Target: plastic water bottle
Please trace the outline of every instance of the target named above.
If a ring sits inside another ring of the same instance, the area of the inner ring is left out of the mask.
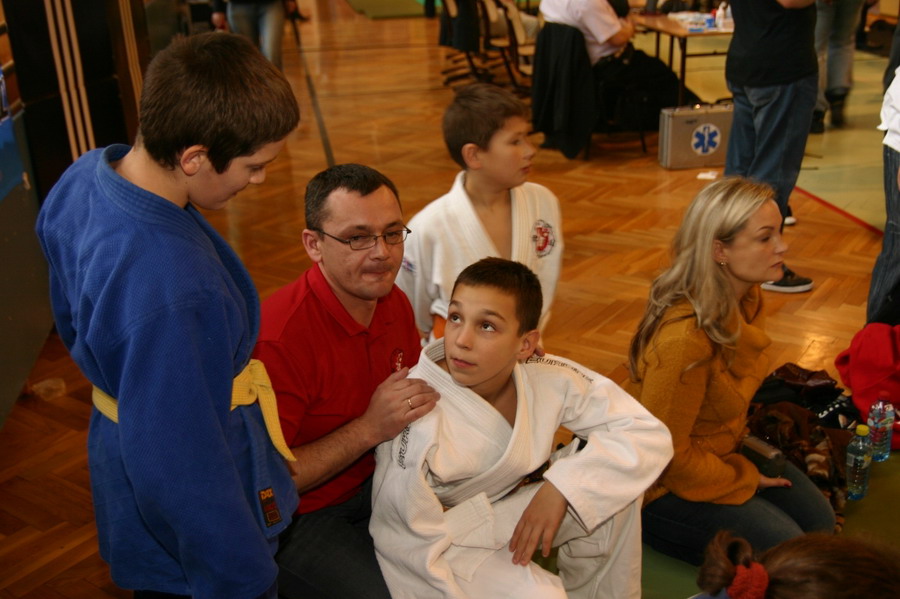
[[[723,29],[726,17],[727,7],[727,2],[721,2],[718,7],[716,11],[715,18],[715,28],[719,29]]]
[[[890,456],[893,424],[895,417],[895,410],[889,399],[889,394],[885,391],[881,391],[877,400],[870,408],[867,421],[870,431],[870,439],[873,450],[872,459],[877,462],[886,461]]]
[[[856,433],[847,448],[846,457],[846,474],[848,485],[848,498],[854,500],[862,499],[866,495],[872,456],[872,447],[868,437],[870,428],[866,425],[857,425]]]

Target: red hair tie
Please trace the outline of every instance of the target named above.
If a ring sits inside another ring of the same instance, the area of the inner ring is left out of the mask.
[[[735,575],[731,585],[727,587],[727,593],[731,599],[764,599],[766,590],[769,582],[769,577],[763,565],[757,562],[752,562],[748,568],[742,565],[736,566]]]

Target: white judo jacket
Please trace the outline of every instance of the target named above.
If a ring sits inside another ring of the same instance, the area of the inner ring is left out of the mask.
[[[403,265],[395,282],[408,296],[413,308],[418,328],[425,333],[432,330],[432,314],[447,318],[449,301],[456,278],[464,268],[485,257],[501,257],[484,228],[465,190],[464,171],[458,174],[452,188],[448,193],[429,204],[413,217],[408,226],[412,232],[405,242]],[[526,183],[510,190],[512,205],[512,246],[511,259],[527,266],[536,274],[541,284],[543,299],[543,309],[540,322],[541,330],[547,321],[560,273],[563,250],[562,223],[559,202],[550,190],[538,184]]]
[[[577,441],[560,451],[544,475],[569,501],[569,512],[589,533],[635,500],[655,481],[672,456],[671,438],[667,428],[621,388],[608,379],[567,359],[549,355],[518,364],[514,372],[518,402],[514,428],[484,399],[457,383],[436,363],[445,357],[442,339],[429,344],[409,376],[424,379],[442,394],[436,408],[393,439],[377,447],[370,529],[384,576],[394,599],[464,598],[456,577],[470,579],[481,564],[495,551],[506,549],[519,518],[538,485],[530,485],[508,496],[518,483],[550,458],[555,433],[562,424],[588,443],[576,453]]]

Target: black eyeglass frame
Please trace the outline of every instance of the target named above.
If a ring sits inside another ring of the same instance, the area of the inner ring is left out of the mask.
[[[349,246],[351,250],[360,251],[370,249],[376,245],[379,238],[383,238],[386,244],[391,245],[398,245],[404,242],[412,231],[405,225],[402,229],[391,231],[377,235],[364,235],[352,236],[347,239],[341,238],[328,233],[321,229],[312,229],[317,232]],[[400,234],[399,240],[395,241],[390,241],[389,236]],[[354,244],[358,244],[362,242],[369,244],[362,247],[355,247]]]

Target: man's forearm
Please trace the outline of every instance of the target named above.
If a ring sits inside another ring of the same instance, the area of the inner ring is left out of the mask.
[[[374,447],[377,443],[361,424],[360,419],[356,419],[313,442],[292,448],[292,452],[298,460],[290,465],[294,472],[293,478],[300,494],[308,491],[326,482],[349,466],[365,453]]]
[[[620,19],[622,27],[619,31],[608,39],[606,43],[619,47],[623,46],[629,42],[634,35],[634,26],[628,18]]]

